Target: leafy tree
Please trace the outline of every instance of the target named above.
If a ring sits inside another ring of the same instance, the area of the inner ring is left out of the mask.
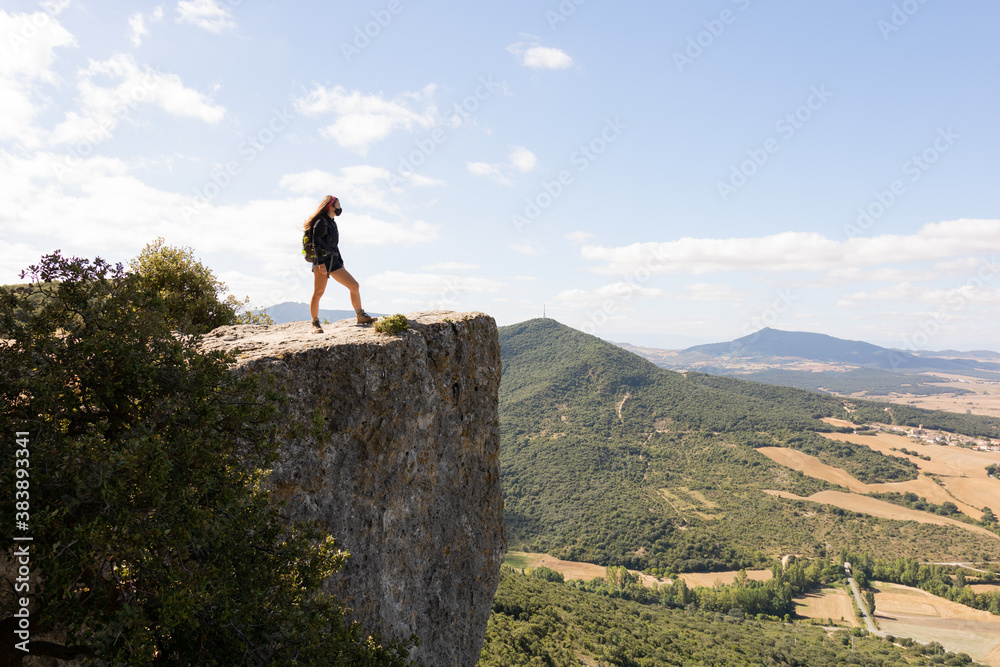
[[[252,312],[249,307],[249,296],[242,301],[230,294],[225,294],[228,290],[225,284],[216,278],[213,272],[195,259],[191,248],[167,246],[162,237],[143,248],[139,255],[130,262],[130,269],[141,276],[147,286],[158,294],[168,323],[174,328],[187,333],[203,333],[220,326],[240,323],[273,324],[273,320],[265,314]]]
[[[866,589],[864,598],[865,604],[867,610],[870,615],[874,615],[875,611],[875,597],[873,591]]]
[[[150,290],[146,277],[98,259],[63,258],[57,251],[30,268],[32,287],[0,291],[0,425],[4,434],[29,433],[30,515],[21,530],[31,535],[31,654],[82,658],[89,664],[403,664],[405,649],[383,646],[344,620],[346,610],[319,589],[346,557],[315,525],[285,523],[261,483],[276,456],[275,421],[277,396],[266,377],[231,372],[232,356],[200,353],[195,337],[172,335],[171,328],[182,314],[165,290]],[[13,617],[1,619],[0,661],[17,666],[24,653],[14,649]],[[14,465],[0,465],[0,488],[14,489]],[[0,591],[5,617],[14,609],[12,584]],[[4,436],[0,449],[5,462],[14,461],[15,440]],[[9,565],[14,546],[3,545],[6,583],[14,584]],[[1,512],[13,518],[12,494],[5,494]],[[33,306],[28,298],[39,291],[45,297]]]
[[[997,519],[991,508],[987,507],[983,507],[983,512],[981,518],[981,523],[985,526],[995,526],[997,523]]]

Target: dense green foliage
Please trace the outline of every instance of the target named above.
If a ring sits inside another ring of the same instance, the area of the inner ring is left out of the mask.
[[[671,583],[655,586],[647,586],[640,582],[639,577],[620,566],[606,567],[607,576],[592,579],[588,581],[572,580],[569,584],[586,591],[648,604],[661,604],[673,607],[692,606],[705,611],[729,612],[735,608],[750,616],[762,616],[777,620],[788,619],[796,613],[793,599],[825,584],[841,580],[845,575],[842,567],[843,559],[821,558],[810,562],[796,561],[783,568],[778,563],[771,567],[773,578],[765,581],[749,580],[745,571],[741,570],[735,584],[689,588],[681,578],[675,578]]]
[[[908,481],[918,478],[920,468],[909,459],[883,454],[865,446],[843,441],[837,441],[817,436],[813,433],[804,433],[788,437],[786,445],[809,454],[830,465],[841,468],[857,479],[867,484]]]
[[[381,646],[345,620],[345,609],[320,591],[320,585],[346,558],[314,525],[285,523],[261,483],[275,457],[276,395],[267,378],[230,372],[231,356],[199,353],[196,337],[173,335],[178,315],[159,285],[103,261],[61,257],[57,252],[30,269],[33,289],[4,290],[0,296],[0,420],[3,460],[15,461],[13,433],[28,433],[30,510],[21,529],[31,535],[31,602],[32,654],[83,654],[88,664],[144,664],[156,661],[186,665],[243,664],[404,664],[401,649]],[[15,466],[0,466],[0,487],[14,489]],[[1,651],[12,654],[11,618],[7,617]],[[74,649],[36,641],[53,631]],[[9,586],[0,591],[5,615],[15,608]],[[1,508],[5,517],[14,517],[13,493],[7,493]],[[16,545],[3,545],[6,560]]]
[[[510,548],[608,565],[688,571],[707,571],[769,566],[771,558],[787,553],[818,555],[843,549],[868,551],[884,559],[913,554],[915,544],[928,558],[946,560],[972,552],[1000,553],[995,540],[953,527],[888,521],[819,504],[782,500],[761,492],[766,488],[805,496],[833,486],[777,464],[755,449],[764,445],[800,448],[869,482],[913,479],[916,468],[908,459],[883,455],[861,445],[829,441],[816,433],[834,429],[819,418],[849,416],[842,400],[822,394],[696,373],[681,374],[665,370],[618,347],[549,320],[535,320],[499,329],[504,372],[500,390],[501,464]]]
[[[402,314],[397,314],[390,316],[385,316],[378,319],[373,326],[377,332],[387,334],[395,334],[403,332],[409,328],[409,323],[407,317]]]
[[[568,584],[554,583],[505,571],[495,601],[478,667],[515,667],[541,665],[576,667],[585,657],[589,664],[626,667],[649,667],[665,665],[701,665],[717,667],[765,667],[787,665],[818,667],[849,664],[889,667],[893,665],[972,664],[969,656],[946,653],[939,646],[904,649],[873,637],[864,636],[864,632],[840,630],[830,635],[822,628],[804,624],[791,624],[747,618],[742,611],[710,612],[693,607],[674,609],[599,595]]]
[[[228,290],[225,284],[218,280],[210,269],[194,259],[193,250],[187,247],[174,247],[167,244],[160,238],[146,246],[130,264],[131,271],[139,275],[147,287],[155,292],[159,298],[161,311],[172,328],[191,334],[206,332],[220,326],[235,324],[273,324],[273,320],[264,313],[255,312],[250,307],[248,296],[242,301],[230,294],[225,294]]]
[[[965,521],[974,524],[975,520],[962,513],[954,502],[947,501],[941,504],[935,504],[930,502],[925,498],[911,492],[902,493],[892,492],[870,493],[869,496],[912,509],[924,511]]]

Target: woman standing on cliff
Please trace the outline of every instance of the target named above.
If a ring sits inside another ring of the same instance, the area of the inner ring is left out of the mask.
[[[312,329],[314,333],[323,333],[318,317],[319,303],[331,276],[349,290],[351,302],[356,314],[358,324],[370,324],[376,320],[366,314],[362,306],[358,281],[344,268],[344,263],[339,251],[339,231],[334,218],[343,212],[339,200],[333,196],[326,196],[316,211],[304,222],[304,229],[308,232],[311,228],[316,256],[313,262],[314,290],[310,304],[310,313],[312,320]]]

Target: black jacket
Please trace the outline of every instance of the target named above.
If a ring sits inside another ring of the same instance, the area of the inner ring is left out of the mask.
[[[319,215],[314,223],[313,232],[313,239],[318,259],[323,259],[333,254],[338,251],[339,237],[339,231],[335,219],[330,217],[324,212]]]

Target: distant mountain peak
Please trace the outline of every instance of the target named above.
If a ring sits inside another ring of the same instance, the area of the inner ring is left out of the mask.
[[[792,332],[765,327],[756,332],[731,341],[691,347],[681,351],[678,356],[698,359],[723,357],[755,359],[778,358],[796,358],[805,360],[893,370],[932,369],[957,371],[970,368],[970,361],[947,359],[930,356],[918,356],[905,351],[885,348],[866,342],[841,339],[825,334],[810,332]]]

